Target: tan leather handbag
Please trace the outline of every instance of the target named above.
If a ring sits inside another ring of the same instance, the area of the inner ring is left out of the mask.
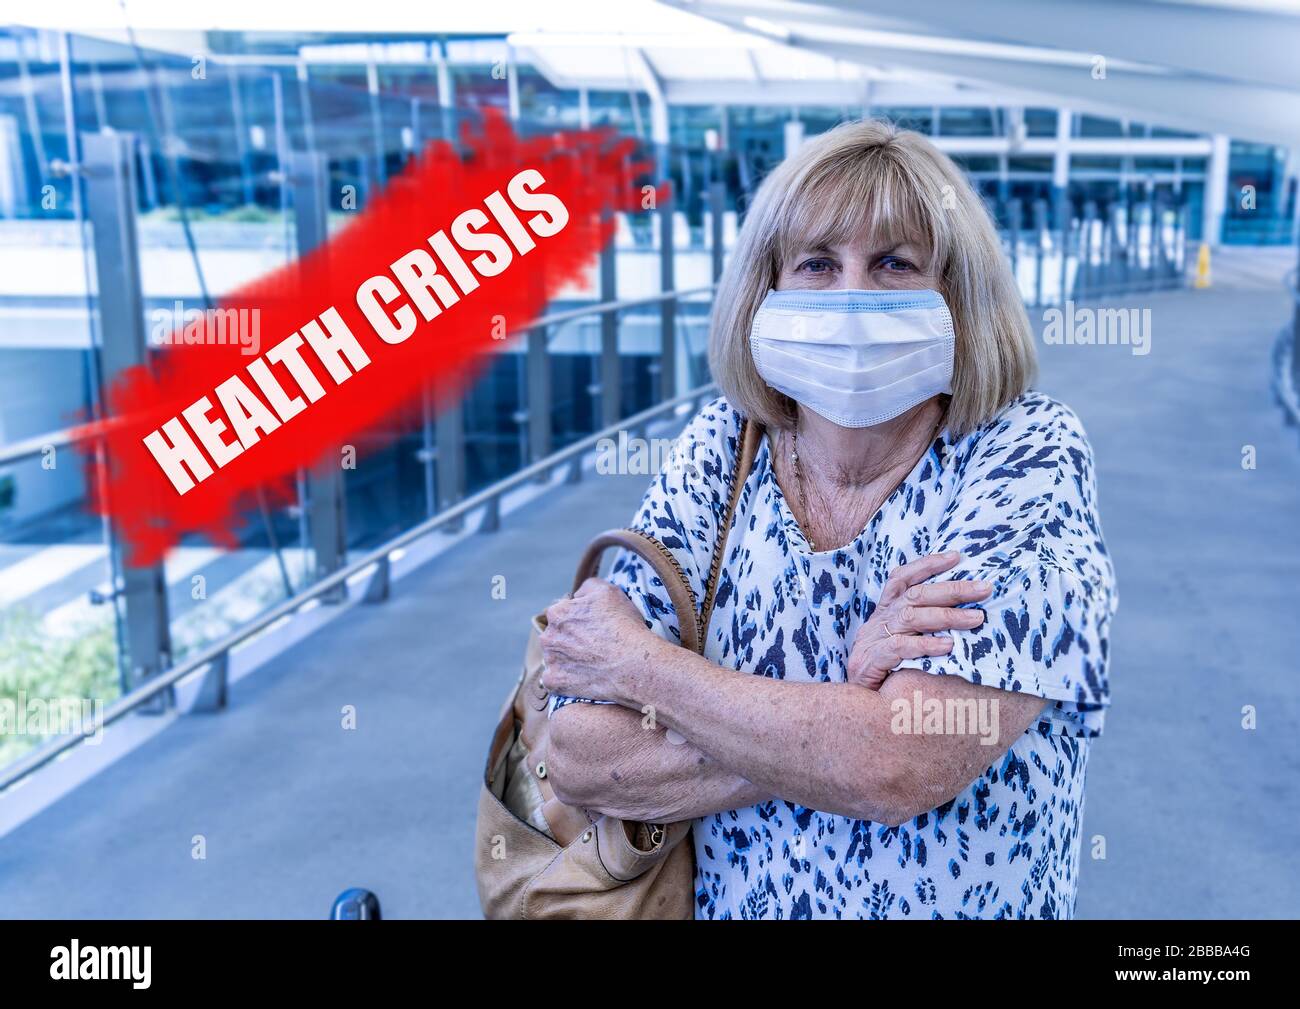
[[[477,813],[475,867],[481,907],[488,919],[690,919],[694,910],[694,861],[690,821],[667,824],[632,823],[563,804],[555,796],[546,775],[549,697],[539,684],[544,668],[538,636],[545,627],[545,613],[534,616],[521,676],[502,713],[490,745]],[[731,482],[727,511],[714,550],[702,609],[671,552],[651,536],[632,530],[611,530],[597,536],[586,548],[575,575],[574,589],[598,572],[601,556],[611,547],[628,549],[646,561],[662,581],[679,620],[682,645],[702,654],[728,529],[762,434],[758,424],[746,423],[741,430],[739,458]]]

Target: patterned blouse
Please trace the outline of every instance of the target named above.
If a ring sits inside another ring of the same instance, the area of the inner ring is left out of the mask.
[[[946,657],[905,661],[902,666],[1055,701],[1032,727],[956,797],[898,827],[821,812],[780,799],[704,817],[694,822],[697,918],[1060,918],[1072,916],[1075,906],[1085,774],[1090,740],[1101,732],[1108,699],[1108,628],[1118,600],[1097,514],[1092,452],[1079,420],[1068,408],[1034,391],[1009,404],[993,421],[958,440],[944,430],[854,541],[836,550],[812,551],[774,478],[769,442],[764,438],[729,531],[705,656],[716,663],[760,676],[799,681],[843,682],[853,636],[871,614],[890,570],[923,555],[956,548],[964,560],[938,578],[989,579],[995,586],[981,628],[950,631],[956,646]],[[672,461],[651,485],[633,524],[674,552],[700,599],[736,458],[741,417],[722,397],[704,407],[679,437]],[[679,641],[677,620],[662,584],[636,556],[623,552],[610,573],[658,634]]]

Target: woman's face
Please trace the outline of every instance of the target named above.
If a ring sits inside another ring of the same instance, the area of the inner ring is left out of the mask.
[[[796,248],[781,267],[776,286],[776,290],[849,290],[938,289],[938,277],[926,272],[929,256],[927,250],[909,243],[895,244],[879,241],[869,234],[861,234],[851,241],[833,246]]]

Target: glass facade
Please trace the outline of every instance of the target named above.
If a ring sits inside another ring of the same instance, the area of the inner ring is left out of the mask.
[[[1293,183],[1288,189],[1286,177],[1286,153],[1282,148],[1233,141],[1230,150],[1224,236],[1225,242],[1245,244],[1286,244],[1292,240],[1297,193]]]

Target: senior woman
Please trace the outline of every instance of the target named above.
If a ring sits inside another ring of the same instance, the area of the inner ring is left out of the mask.
[[[691,464],[670,466],[653,482],[633,523],[672,551],[700,599],[717,537],[724,537],[723,563],[703,657],[678,646],[678,620],[658,579],[632,554],[621,554],[608,582],[594,579],[548,609],[542,644],[553,703],[548,774],[561,800],[618,817],[658,822],[693,819],[698,918],[1069,917],[1075,906],[1086,761],[1108,702],[1108,635],[1117,595],[1096,509],[1091,448],[1071,410],[1028,387],[1035,367],[1033,337],[1005,258],[982,203],[953,164],[922,136],[868,120],[841,126],[808,142],[764,180],[716,294],[710,360],[723,393],[692,420],[678,442]],[[720,528],[745,418],[766,432],[728,529]]]

